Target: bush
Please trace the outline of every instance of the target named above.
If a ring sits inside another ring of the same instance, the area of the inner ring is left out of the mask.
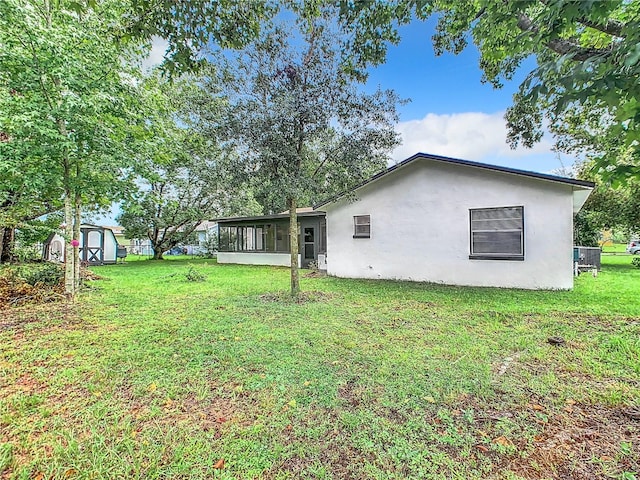
[[[0,307],[21,305],[28,303],[39,303],[55,301],[64,298],[63,273],[62,267],[58,265],[49,263],[42,263],[17,266],[8,266],[0,269]]]
[[[55,286],[59,285],[64,277],[64,272],[62,266],[54,263],[44,262],[45,263],[23,265],[17,269],[16,276],[29,285],[34,286],[38,285]]]
[[[190,266],[190,267],[186,274],[185,275],[185,279],[188,281],[197,282],[201,282],[207,280],[207,276],[197,270],[192,266]]]
[[[639,268],[640,268],[640,258],[636,257],[634,258],[633,258],[631,263],[634,267]]]
[[[26,245],[16,244],[13,251],[16,260],[21,263],[42,261],[42,249],[37,245]]]

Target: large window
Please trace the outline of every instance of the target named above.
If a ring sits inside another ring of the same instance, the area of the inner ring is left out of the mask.
[[[243,251],[260,252],[280,252],[285,253],[289,251],[289,247],[288,224],[274,223],[272,224],[266,224],[235,226],[225,226],[221,225],[219,229],[219,250],[223,252]]]
[[[485,259],[524,260],[524,218],[522,205],[511,207],[470,209],[470,247],[471,251],[470,258],[475,259]]]
[[[370,238],[370,215],[360,215],[358,216],[354,216],[354,233],[353,238]]]

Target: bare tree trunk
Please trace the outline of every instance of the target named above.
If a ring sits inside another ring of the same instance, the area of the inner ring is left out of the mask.
[[[163,253],[162,248],[153,247],[153,260],[163,260]]]
[[[81,201],[80,196],[76,194],[74,205],[73,239],[77,241],[78,245],[73,248],[74,272],[73,271],[74,281],[74,288],[77,292],[80,286],[80,264],[81,266],[79,251],[79,244],[81,232]],[[85,245],[84,247],[86,252],[87,245]]]
[[[0,240],[1,238],[0,247],[0,263],[11,263],[14,259],[14,255],[13,255],[15,243],[15,228],[6,226],[0,230]]]
[[[73,213],[73,207],[70,192],[67,190],[64,197],[65,245],[65,273],[64,277],[65,293],[68,299],[73,299],[75,295],[74,268],[74,248],[71,242],[73,235],[73,222],[74,218]]]
[[[297,203],[295,198],[290,198],[288,202],[290,226],[289,230],[290,246],[290,276],[291,290],[290,292],[292,297],[297,297],[300,292],[300,288],[298,262],[298,252],[299,248],[298,243],[298,233],[297,210]]]

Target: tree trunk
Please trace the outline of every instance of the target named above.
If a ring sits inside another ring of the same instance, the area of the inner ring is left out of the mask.
[[[155,247],[153,247],[153,260],[163,260],[163,252],[161,248],[159,249],[158,249]]]
[[[15,228],[6,226],[0,230],[2,233],[1,237],[0,254],[0,263],[11,263],[14,259],[14,255],[13,255],[15,243]]]
[[[80,196],[76,194],[74,205],[73,239],[78,241],[78,246],[73,248],[74,256],[73,254],[74,264],[74,288],[77,292],[80,286],[80,267],[81,265],[79,251],[79,243],[81,232],[81,203]],[[85,245],[84,247],[86,252],[87,245]]]
[[[74,248],[71,243],[73,236],[73,222],[74,218],[72,201],[70,193],[67,189],[64,198],[64,212],[65,230],[64,234],[65,238],[65,273],[64,277],[65,293],[68,299],[72,300],[75,295],[74,266]]]
[[[297,202],[295,198],[290,198],[288,202],[290,226],[289,230],[290,246],[290,280],[291,290],[290,292],[292,297],[297,297],[300,292],[300,288],[298,264],[298,237],[297,206]]]

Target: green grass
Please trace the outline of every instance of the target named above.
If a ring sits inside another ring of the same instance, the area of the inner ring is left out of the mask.
[[[287,301],[288,271],[282,268],[223,265],[180,257],[158,262],[128,259],[127,263],[93,269],[104,279],[91,282],[75,307],[57,304],[0,311],[0,478],[240,478],[398,478],[637,478],[640,423],[624,415],[627,407],[640,407],[640,299],[637,293],[640,271],[630,265],[631,256],[605,256],[600,275],[581,274],[573,291],[533,291],[455,287],[416,283],[335,279],[329,277],[303,278],[304,302]],[[547,343],[549,336],[562,336],[566,343],[559,347]],[[213,467],[224,458],[223,469]]]
[[[603,253],[622,254],[623,254],[627,255],[626,248],[628,244],[624,243],[626,244],[617,244],[603,245],[602,248]]]

